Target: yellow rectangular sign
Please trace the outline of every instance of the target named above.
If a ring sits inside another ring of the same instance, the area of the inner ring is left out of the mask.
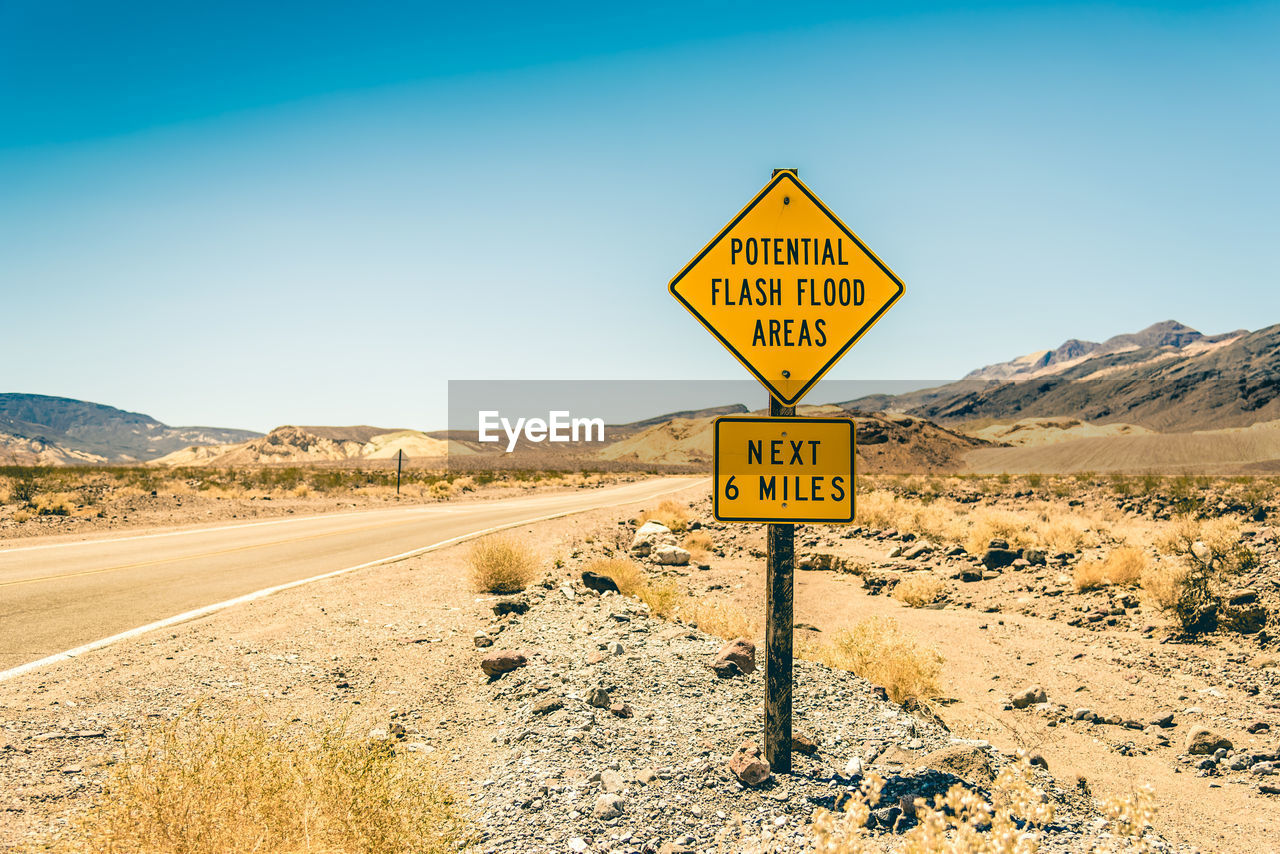
[[[854,518],[854,425],[853,420],[828,418],[724,416],[714,421],[714,518],[723,522],[824,523],[851,523]]]

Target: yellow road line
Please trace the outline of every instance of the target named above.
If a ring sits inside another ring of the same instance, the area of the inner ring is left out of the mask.
[[[378,523],[330,532],[303,536],[235,547],[192,555],[159,559],[77,572],[48,575],[4,582],[0,582],[0,587],[5,587],[44,581],[65,579],[185,561],[213,557],[237,552],[288,544],[327,537],[343,535],[371,529],[390,527],[422,521],[421,519],[408,519],[401,521]]]

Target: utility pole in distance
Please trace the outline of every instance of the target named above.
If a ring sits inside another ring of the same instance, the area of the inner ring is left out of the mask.
[[[397,457],[397,470],[396,491],[397,497],[400,493],[401,481],[401,474],[403,458],[403,449],[399,449]]]

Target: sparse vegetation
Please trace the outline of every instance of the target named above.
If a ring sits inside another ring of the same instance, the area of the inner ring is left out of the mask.
[[[611,578],[618,587],[621,594],[638,598],[647,605],[655,616],[667,618],[674,614],[680,598],[679,588],[673,580],[651,581],[641,566],[630,560],[624,559],[600,559],[588,563],[584,569]]]
[[[1073,574],[1073,581],[1077,590],[1084,591],[1101,588],[1110,585],[1129,586],[1138,584],[1142,579],[1148,567],[1148,557],[1141,548],[1126,546],[1113,551],[1102,560],[1088,561],[1077,564]]]
[[[893,588],[891,596],[909,607],[918,608],[924,607],[937,601],[942,595],[946,588],[945,583],[932,575],[924,574],[917,574],[904,579]]]
[[[893,702],[925,701],[938,697],[941,691],[939,680],[942,671],[943,659],[936,650],[922,644],[904,632],[895,620],[872,616],[836,633],[833,641],[827,644],[801,647],[800,655],[830,666],[848,670],[884,688]]]
[[[687,530],[690,519],[688,507],[669,499],[661,502],[654,510],[642,512],[638,518],[639,525],[651,520],[662,524],[675,533],[682,533]]]
[[[541,562],[533,550],[510,535],[493,535],[477,541],[472,545],[467,558],[473,588],[479,592],[506,594],[518,592],[524,589],[534,580]]]
[[[704,562],[714,546],[714,541],[708,533],[702,530],[691,532],[685,536],[682,542],[682,547],[689,551],[694,562]]]
[[[752,615],[738,605],[728,601],[698,598],[685,600],[682,604],[679,613],[681,619],[697,627],[699,631],[728,640],[740,637],[755,638],[763,637],[763,614]]]
[[[205,720],[192,712],[162,727],[118,766],[92,807],[51,849],[60,854],[369,854],[385,851],[454,852],[464,839],[464,826],[453,797],[435,770],[410,754],[398,754],[389,744],[350,737],[338,729],[285,729],[231,720]]]

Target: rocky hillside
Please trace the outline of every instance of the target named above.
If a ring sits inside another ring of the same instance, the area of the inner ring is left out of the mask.
[[[989,420],[1012,420],[1066,416],[1103,424],[1124,423],[1162,432],[1171,432],[1245,426],[1280,418],[1280,324],[1252,332],[1209,337],[1170,321],[1129,336],[1119,336],[1099,345],[1073,341],[1041,356],[983,368],[957,383],[894,397],[878,396],[851,401],[849,405],[865,408],[896,410],[944,424]]]
[[[33,394],[3,393],[0,397],[0,461],[15,464],[57,465],[127,463],[150,460],[184,447],[246,441],[262,435],[253,431],[208,427],[171,427],[145,414],[124,411],[110,406],[78,400]]]
[[[401,451],[409,459],[436,458],[446,456],[449,443],[416,430],[396,430],[363,425],[347,427],[302,427],[287,425],[273,429],[268,435],[237,444],[212,446],[193,446],[162,457],[153,462],[158,465],[253,465],[277,463],[306,463],[363,460],[393,459]]]

